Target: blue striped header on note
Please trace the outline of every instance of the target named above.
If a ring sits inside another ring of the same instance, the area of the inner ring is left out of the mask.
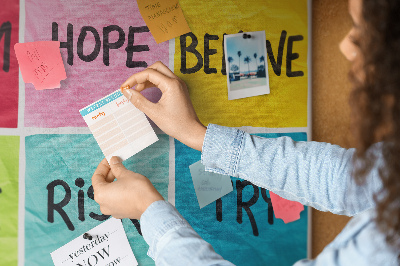
[[[80,109],[80,114],[83,116],[85,116],[94,111],[105,105],[114,100],[124,95],[119,90],[115,92],[100,100],[81,110]]]

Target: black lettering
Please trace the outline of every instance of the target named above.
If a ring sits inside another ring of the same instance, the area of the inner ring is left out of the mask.
[[[5,35],[4,40],[4,44],[3,63],[3,71],[8,72],[9,72],[10,64],[10,50],[11,40],[12,24],[9,22],[5,22],[1,25],[0,30],[0,42],[4,34]]]
[[[98,251],[97,252],[98,255],[103,259],[105,259],[105,254],[106,254],[108,258],[109,256],[109,244],[107,247],[107,252],[105,248],[105,247]],[[103,254],[100,253],[100,251],[104,251],[102,252]]]
[[[133,224],[140,235],[142,235],[140,224],[138,220],[136,219],[130,219]]]
[[[109,25],[111,26],[104,27],[103,30],[103,61],[104,65],[109,66],[109,53],[110,49],[117,49],[121,47],[124,44],[125,40],[125,34],[122,28],[116,25]],[[109,43],[109,34],[113,31],[117,31],[119,34],[118,40],[114,43]]]
[[[217,69],[215,68],[211,68],[209,67],[210,63],[210,56],[217,53],[217,49],[210,49],[209,46],[209,41],[212,40],[219,40],[219,37],[216,35],[209,35],[207,32],[204,37],[204,72],[207,74],[217,73]]]
[[[286,60],[286,65],[287,65],[286,69],[286,73],[287,77],[295,77],[304,76],[304,72],[302,71],[292,71],[292,61],[300,57],[298,53],[294,53],[292,52],[293,48],[293,42],[303,40],[303,36],[301,35],[297,35],[295,36],[289,36],[288,41],[287,53]]]
[[[71,192],[70,188],[67,183],[62,180],[55,180],[50,183],[46,187],[48,191],[48,222],[53,223],[54,221],[54,211],[57,211],[60,215],[66,224],[69,230],[74,231],[74,227],[71,221],[66,213],[63,209],[63,207],[67,205],[69,202],[71,198]],[[65,195],[63,199],[58,203],[54,203],[54,188],[59,185],[63,187],[65,191]]]
[[[83,190],[79,190],[78,193],[78,218],[80,221],[84,221],[85,220],[84,211],[84,194]],[[77,185],[80,189],[81,188],[83,187],[85,183],[83,179],[81,178],[77,178],[75,181],[76,187]]]
[[[88,26],[84,26],[81,30],[80,34],[78,38],[77,47],[77,53],[79,58],[85,62],[90,62],[96,59],[100,51],[101,46],[101,42],[100,37],[97,31],[94,27]],[[95,39],[95,45],[93,51],[88,55],[84,55],[83,52],[83,44],[86,37],[87,36],[87,32],[91,32],[93,35]]]
[[[190,74],[194,73],[198,71],[202,68],[203,64],[203,59],[201,55],[195,48],[196,48],[198,44],[198,40],[196,36],[191,32],[188,33],[180,36],[181,59],[181,66],[180,70],[182,74]],[[191,68],[187,68],[186,62],[186,58],[187,52],[189,52],[195,55],[197,59],[197,61],[196,65]],[[186,38],[190,37],[192,40],[191,44],[187,47]]]
[[[220,198],[216,200],[216,215],[217,221],[221,222],[222,220],[222,199]]]
[[[281,33],[281,35],[278,48],[277,60],[275,61],[270,41],[266,40],[266,45],[268,57],[271,63],[271,65],[275,74],[278,76],[282,75],[281,74],[281,70],[283,53],[285,43],[287,32],[283,30]]]
[[[103,221],[107,220],[110,216],[111,215],[107,215],[101,214],[99,215],[93,212],[90,212],[89,215],[89,217],[98,221]],[[88,197],[93,200],[94,200],[94,191],[92,186],[90,186],[87,192]]]
[[[67,48],[68,54],[67,63],[72,66],[73,64],[73,56],[74,58],[73,51],[73,25],[69,23],[68,22],[67,31],[67,41],[65,42],[60,42],[60,48]],[[52,41],[58,41],[58,24],[55,22],[53,22],[52,25]]]
[[[222,50],[223,54],[222,58],[221,73],[224,75],[226,75],[226,70],[225,55],[224,42],[224,38],[226,34],[225,32],[223,35],[222,46]]]
[[[261,189],[261,193],[262,197],[264,200],[268,205],[268,223],[272,225],[274,221],[273,214],[273,208],[271,199],[267,196],[266,189],[262,188]]]
[[[134,34],[137,33],[149,32],[149,30],[147,26],[144,26],[140,27],[129,27],[128,42],[127,46],[125,49],[127,53],[126,67],[133,68],[141,67],[146,68],[148,64],[144,61],[132,61],[133,57],[133,53],[136,52],[149,51],[149,46],[147,45],[133,45],[134,43]]]
[[[256,203],[259,197],[259,188],[248,181],[243,181],[237,180],[236,182],[237,194],[237,221],[240,225],[242,222],[242,207],[246,212],[248,216],[252,227],[254,237],[259,235],[258,230],[254,216],[249,208]],[[254,193],[252,198],[247,202],[243,202],[242,199],[242,192],[244,188],[249,185],[253,185]]]

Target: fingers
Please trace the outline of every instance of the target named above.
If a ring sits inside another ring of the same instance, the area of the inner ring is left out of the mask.
[[[152,113],[156,107],[156,104],[155,104],[151,102],[147,99],[139,92],[133,89],[124,89],[122,92],[127,99],[137,108],[141,111],[143,112],[151,118],[152,117]]]
[[[149,66],[148,67],[148,68],[153,69],[159,72],[172,79],[178,79],[178,77],[166,66],[162,63],[162,62],[158,61],[157,62]],[[156,87],[156,85],[148,81],[144,82],[146,83],[140,83],[136,85],[135,90],[140,92],[141,91],[147,88]]]
[[[107,183],[106,178],[109,172],[110,172],[110,168],[106,159],[103,159],[98,166],[94,173],[92,177],[92,184],[94,189],[99,186],[103,184],[103,185]]]
[[[126,87],[128,84],[131,89],[135,85],[148,82],[152,83],[156,87],[157,87],[163,92],[166,90],[171,81],[171,78],[156,70],[151,68],[148,68],[145,70],[137,73],[128,78],[121,86],[122,87]]]
[[[149,66],[148,68],[151,68],[158,71],[159,72],[171,78],[177,78],[177,76],[166,66],[162,63],[162,62],[158,61],[157,62]]]
[[[128,171],[122,163],[122,161],[119,157],[115,156],[113,156],[110,160],[110,164],[111,170],[114,175],[117,179],[120,178],[125,171]]]

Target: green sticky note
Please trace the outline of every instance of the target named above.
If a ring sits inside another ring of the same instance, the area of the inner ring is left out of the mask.
[[[201,161],[199,161],[189,166],[196,194],[200,208],[202,208],[207,205],[215,201],[225,195],[233,191],[233,188],[231,180],[229,176],[227,176],[205,171],[205,167],[202,165]]]
[[[19,136],[0,136],[0,257],[4,265],[17,265],[18,255],[18,180],[19,158],[19,146],[20,140]]]

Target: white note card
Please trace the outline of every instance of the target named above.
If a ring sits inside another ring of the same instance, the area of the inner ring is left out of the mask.
[[[55,266],[85,266],[92,265],[101,266],[124,265],[138,265],[137,261],[128,242],[121,220],[111,218],[87,232],[92,238],[91,240],[83,238],[83,234],[51,253],[51,256]]]
[[[100,147],[104,155],[108,161],[114,156],[118,156],[123,160],[127,159],[157,141],[158,138],[151,126],[144,113],[139,110],[132,104],[128,100],[119,90],[117,90],[94,103],[80,110],[80,112]]]

